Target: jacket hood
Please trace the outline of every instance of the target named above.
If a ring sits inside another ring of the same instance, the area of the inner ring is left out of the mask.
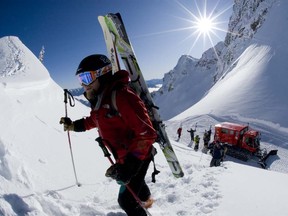
[[[121,70],[117,72],[112,76],[112,82],[113,82],[112,86],[117,85],[127,85],[129,81],[129,74],[128,72],[124,70]]]

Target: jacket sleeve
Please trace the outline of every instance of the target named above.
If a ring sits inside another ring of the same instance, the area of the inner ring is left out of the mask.
[[[135,156],[142,160],[146,158],[148,153],[150,153],[151,146],[155,142],[156,136],[157,138],[156,132],[153,127],[146,109],[144,104],[140,98],[131,90],[129,88],[122,90],[118,91],[116,95],[116,103],[118,108],[119,114],[120,112],[122,118],[126,125],[130,128],[133,135],[131,142],[128,147],[130,152]]]
[[[86,131],[84,123],[84,119],[83,118],[78,120],[77,120],[73,122],[74,126],[74,131],[77,132],[82,132]]]
[[[94,110],[91,110],[90,115],[89,117],[84,118],[84,125],[86,130],[89,130],[97,127],[96,122],[95,123],[96,116],[95,112],[92,111]]]
[[[73,122],[74,126],[74,131],[77,132],[83,132],[87,130],[89,130],[98,126],[96,125],[94,120],[93,120],[95,117],[93,111],[92,110],[90,113],[90,116],[85,118],[80,119]]]

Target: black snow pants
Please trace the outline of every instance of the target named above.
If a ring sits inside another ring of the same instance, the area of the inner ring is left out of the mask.
[[[220,166],[221,162],[221,158],[219,159],[212,158],[211,162],[210,163],[210,167],[214,167],[215,165],[215,167]]]
[[[128,185],[139,198],[141,201],[145,201],[150,197],[151,193],[148,186],[145,181],[145,177],[151,161],[151,159],[147,160],[146,159],[138,172],[131,180]],[[137,202],[135,199],[126,187],[127,186],[123,185],[120,188],[118,198],[118,202],[122,209],[126,212],[128,216],[146,216],[147,214]]]

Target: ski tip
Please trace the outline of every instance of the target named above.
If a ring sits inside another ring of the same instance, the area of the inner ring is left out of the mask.
[[[98,15],[98,21],[100,22],[104,20],[104,16],[100,15],[99,17]]]

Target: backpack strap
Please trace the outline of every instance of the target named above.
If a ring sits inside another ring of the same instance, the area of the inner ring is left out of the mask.
[[[116,104],[116,90],[112,90],[114,91],[111,91],[111,96],[110,94],[111,98],[109,99],[111,99],[109,103],[109,111],[106,115],[107,118],[111,118],[115,116],[120,116],[121,118],[120,112],[119,114],[118,108]]]
[[[118,108],[116,102],[116,90],[113,90],[111,94],[111,108],[112,112],[114,115],[118,115],[121,116],[121,115],[118,110]]]

